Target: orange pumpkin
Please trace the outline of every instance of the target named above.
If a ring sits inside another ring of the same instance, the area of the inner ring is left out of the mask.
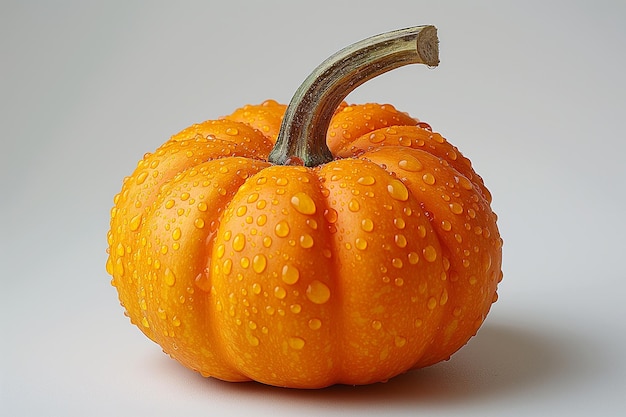
[[[347,105],[341,101],[357,85],[382,72],[412,62],[438,65],[436,30],[429,26],[392,32],[357,43],[327,60],[303,85],[289,107],[271,101],[238,109],[228,117],[196,124],[175,135],[153,153],[146,154],[130,177],[126,178],[112,210],[107,268],[128,318],[178,362],[205,375],[229,381],[254,380],[278,386],[313,388],[339,383],[362,384],[383,381],[404,372],[446,360],[477,332],[496,297],[496,287],[501,278],[501,242],[489,193],[466,157],[429,126],[386,104]]]

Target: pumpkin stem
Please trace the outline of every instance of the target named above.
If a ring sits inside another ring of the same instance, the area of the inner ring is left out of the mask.
[[[345,48],[328,58],[309,75],[295,93],[285,113],[276,143],[268,158],[271,163],[283,165],[296,163],[308,166],[315,166],[332,161],[334,158],[326,143],[326,135],[333,113],[349,93],[365,82],[390,70],[412,63],[421,63],[433,67],[439,65],[437,29],[433,26],[418,26],[385,33],[365,39]]]

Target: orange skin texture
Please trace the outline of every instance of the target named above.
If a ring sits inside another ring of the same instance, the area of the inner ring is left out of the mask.
[[[501,273],[502,243],[490,204],[491,196],[467,158],[430,127],[386,104],[340,105],[329,125],[327,142],[336,160],[317,167],[271,165],[266,159],[277,137],[285,106],[272,100],[258,105],[248,105],[223,118],[194,125],[178,133],[153,153],[146,154],[114,200],[111,216],[107,268],[129,320],[181,364],[205,375],[229,381],[253,380],[272,385],[299,388],[318,388],[336,384],[366,384],[386,380],[412,369],[428,366],[449,358],[477,332],[495,300]]]

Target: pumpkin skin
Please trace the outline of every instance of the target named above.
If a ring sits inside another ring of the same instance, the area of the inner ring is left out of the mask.
[[[175,135],[153,153],[146,154],[115,198],[111,216],[107,268],[129,320],[173,358],[201,374],[228,381],[258,381],[266,384],[298,388],[317,388],[337,384],[369,384],[448,359],[477,332],[496,298],[497,283],[501,280],[502,243],[491,207],[491,194],[462,153],[427,125],[386,104],[340,105],[330,123],[326,141],[336,160],[314,167],[272,164],[266,161],[278,133],[285,106],[272,100],[258,105],[245,106],[226,117],[194,125]]]

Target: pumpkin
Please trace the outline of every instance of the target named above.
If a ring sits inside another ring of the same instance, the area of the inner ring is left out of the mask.
[[[386,380],[412,369],[428,366],[449,358],[477,332],[496,298],[496,287],[501,278],[501,240],[487,187],[458,149],[424,123],[388,104],[347,105],[343,100],[352,89],[376,75],[408,63],[438,64],[438,43],[434,26],[421,26],[374,36],[336,53],[311,74],[287,106],[271,101],[242,107],[229,116],[196,124],[179,132],[152,153],[145,155],[114,199],[109,234],[107,268],[129,320],[173,358],[201,374],[228,381],[255,381],[283,387],[316,388],[337,384],[365,384]]]

